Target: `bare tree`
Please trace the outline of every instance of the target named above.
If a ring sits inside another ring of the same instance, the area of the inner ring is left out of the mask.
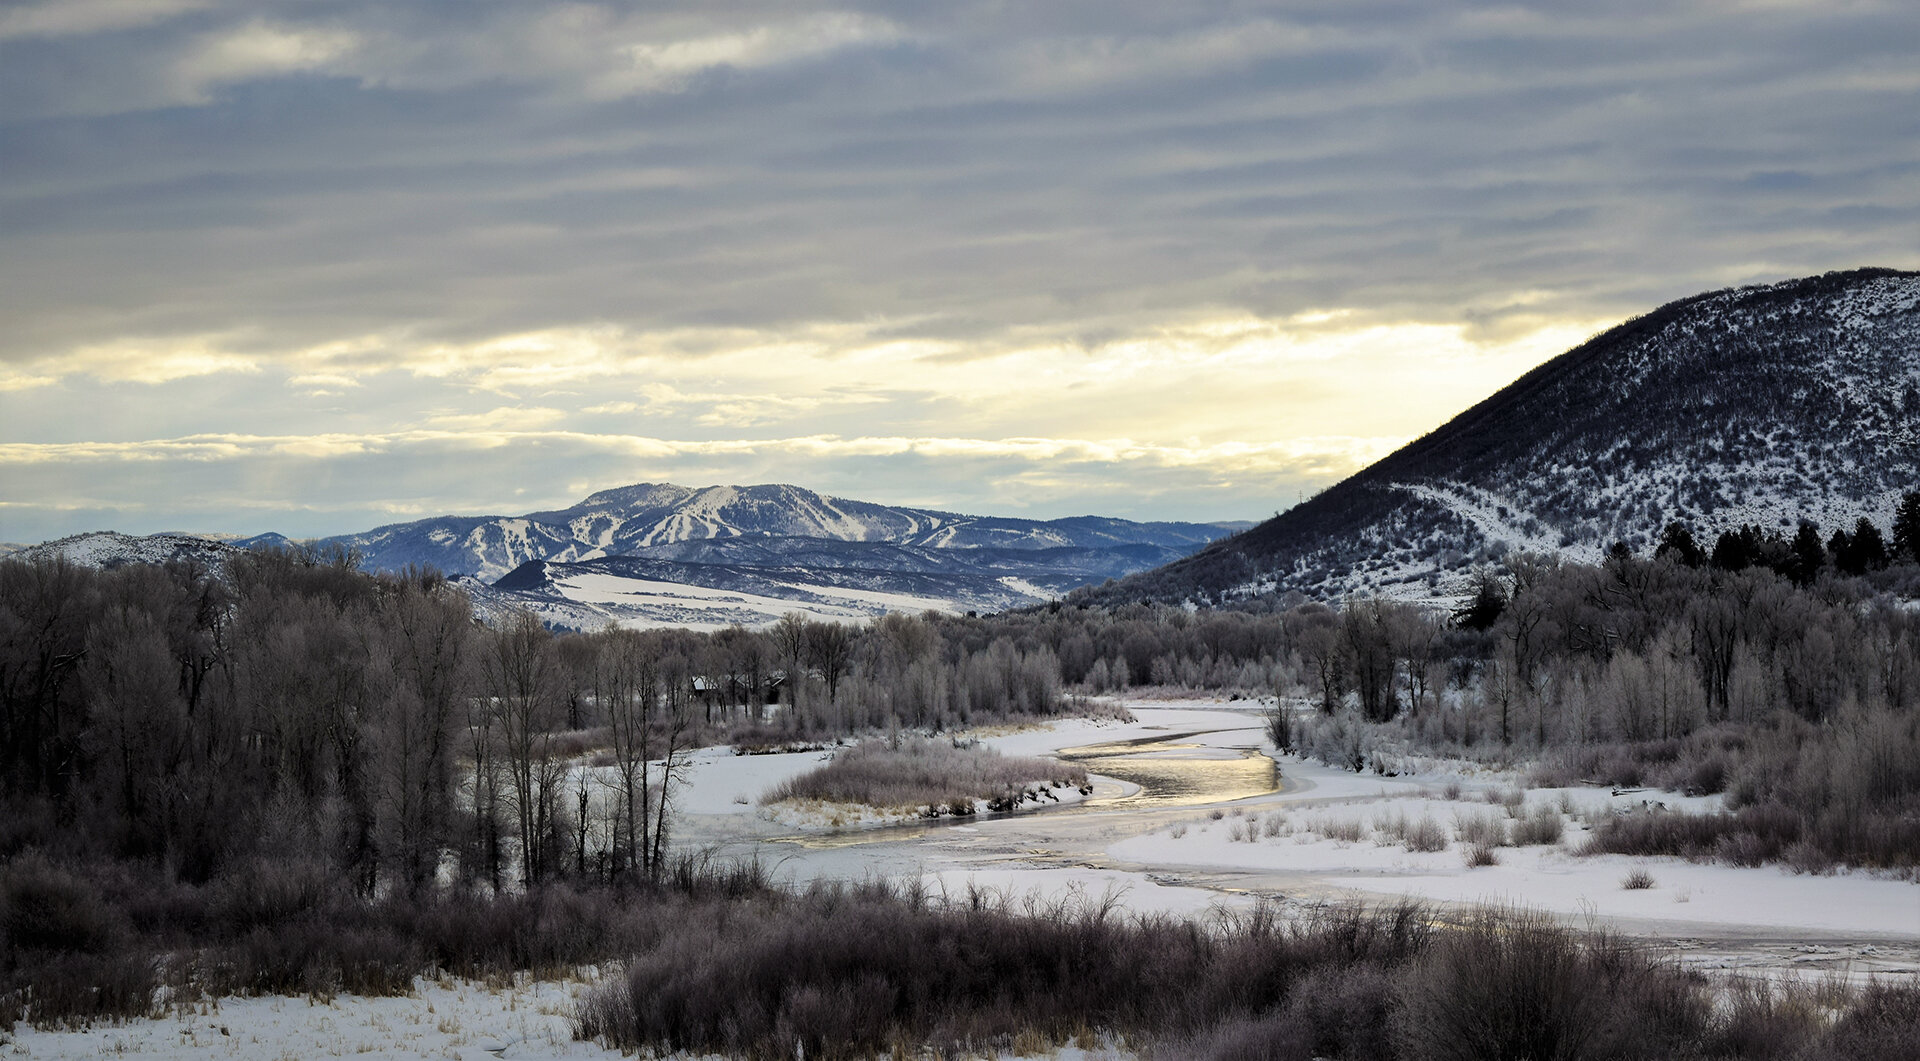
[[[650,839],[651,851],[645,863],[650,872],[657,873],[663,865],[667,828],[667,818],[674,783],[686,768],[682,755],[693,731],[691,684],[692,667],[684,656],[676,652],[666,656],[661,665],[664,705],[658,724],[658,749],[661,755],[657,794],[654,798],[654,823]]]
[[[376,617],[377,649],[393,681],[389,705],[379,722],[385,857],[401,886],[414,893],[431,884],[452,831],[455,778],[454,733],[463,707],[471,697],[472,629],[470,606],[464,595],[438,579],[415,576],[405,581],[384,601]]]
[[[616,868],[653,871],[651,807],[653,796],[649,766],[658,741],[661,668],[653,641],[639,633],[617,630],[606,633],[596,677],[596,693],[607,718],[617,780],[617,810],[613,827]]]
[[[819,671],[826,685],[829,705],[836,700],[841,679],[845,676],[851,664],[856,646],[852,632],[843,624],[827,622],[810,622],[807,626],[807,651],[809,663]]]
[[[557,721],[557,673],[549,634],[534,615],[523,611],[494,634],[482,667],[490,699],[500,754],[511,788],[511,802],[516,816],[523,883],[531,884],[542,880],[551,867],[557,819],[558,784],[564,772],[564,764],[556,764],[552,752],[552,730]]]

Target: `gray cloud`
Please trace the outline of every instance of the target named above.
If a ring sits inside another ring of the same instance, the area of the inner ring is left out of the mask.
[[[377,433],[508,406],[559,410],[570,429],[598,430],[591,408],[624,400],[684,438],[719,437],[761,415],[767,430],[939,437],[1044,435],[1046,424],[820,360],[819,391],[792,383],[760,410],[678,368],[731,351],[741,335],[839,335],[927,344],[908,356],[961,364],[1032,346],[1058,349],[1061,374],[1098,380],[1116,348],[1200,318],[1286,320],[1314,310],[1344,310],[1346,325],[1454,324],[1484,343],[1621,316],[1708,287],[1865,264],[1920,265],[1920,81],[1911,59],[1920,11],[1905,3],[1298,4],[794,5],[88,3],[13,8],[0,17],[0,379],[39,395],[3,400],[5,443],[107,438],[141,421],[147,438],[258,430],[260,418],[315,435],[343,420]],[[530,360],[509,385],[475,371],[420,375],[423,350],[559,329],[680,337],[604,395],[578,380],[545,395]],[[1208,421],[1209,396],[1170,393],[1164,420]],[[1314,412],[1277,395],[1272,439]],[[185,389],[206,395],[193,412],[141,408]],[[131,481],[100,495],[102,505],[149,503]],[[121,424],[88,424],[100,402],[129,409]],[[1077,409],[1090,438],[1126,433]]]

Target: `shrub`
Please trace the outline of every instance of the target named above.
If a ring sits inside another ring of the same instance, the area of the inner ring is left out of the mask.
[[[1800,817],[1776,803],[1742,809],[1734,813],[1700,814],[1656,810],[1613,816],[1598,822],[1583,853],[1611,853],[1647,856],[1668,855],[1695,858],[1711,857],[1741,865],[1756,865],[1779,857],[1784,848],[1801,837]]]
[[[1915,1044],[1920,1042],[1920,987],[1875,982],[1867,985],[1859,998],[1837,1021],[1815,1056],[1847,1059],[1851,1061],[1900,1061],[1912,1058]]]
[[[1326,839],[1348,842],[1359,842],[1365,834],[1367,828],[1362,821],[1352,818],[1327,815],[1310,819],[1307,824],[1308,830]]]
[[[0,937],[8,947],[20,950],[98,954],[113,948],[130,929],[122,912],[106,903],[97,886],[35,853],[16,859],[0,870]]]
[[[1511,843],[1517,846],[1527,846],[1560,843],[1564,833],[1564,820],[1560,811],[1554,807],[1540,806],[1524,817],[1513,821],[1510,831]]]
[[[1466,844],[1491,848],[1509,844],[1507,821],[1493,815],[1469,813],[1455,813],[1455,831],[1457,839]]]
[[[1802,839],[1787,847],[1782,854],[1782,861],[1797,874],[1830,874],[1834,872],[1835,861],[1815,844]]]
[[[809,1058],[863,1056],[892,1050],[995,1054],[1017,1039],[1056,1043],[1091,1030],[1170,1043],[1206,1041],[1206,1050],[1225,1056],[1274,1056],[1276,1031],[1306,1057],[1329,1044],[1377,1044],[1393,995],[1390,973],[1426,946],[1427,918],[1417,907],[1329,909],[1309,918],[1283,921],[1269,907],[1223,917],[1209,928],[1171,918],[1121,918],[1105,902],[1040,904],[1022,913],[975,897],[951,906],[922,905],[884,885],[821,885],[795,897],[772,896],[730,906],[726,916],[676,920],[629,964],[628,975],[591,993],[580,1010],[579,1034],[627,1049],[788,1057],[798,1044]],[[1277,1011],[1287,1015],[1281,1023],[1257,1018]]]
[[[1653,888],[1656,882],[1652,875],[1646,869],[1633,869],[1622,880],[1622,888],[1629,890],[1644,890]]]
[[[1711,1034],[1710,1056],[1749,1058],[1787,1058],[1795,1056],[1820,1033],[1826,1022],[1821,1006],[1812,997],[1812,991],[1804,985],[1742,978],[1729,981],[1724,988],[1723,1012]]]
[[[1476,868],[1490,866],[1499,864],[1499,858],[1493,846],[1483,842],[1477,842],[1463,850],[1463,858],[1467,868]]]
[[[142,950],[132,948],[112,953],[63,952],[33,955],[27,968],[20,970],[10,984],[0,984],[0,1030],[23,1018],[38,1027],[87,1026],[99,1020],[122,1020],[153,1015],[159,979],[156,959]]]
[[[871,740],[842,751],[827,765],[779,784],[760,798],[763,804],[790,799],[814,799],[887,808],[921,808],[934,815],[962,806],[970,810],[975,799],[990,801],[994,809],[1011,809],[1051,788],[1066,785],[1085,789],[1089,782],[1084,766],[1037,758],[1007,757],[985,746],[955,747],[951,742],[914,738],[899,742]]]
[[[1679,1044],[1698,1038],[1708,1011],[1698,985],[1672,966],[1646,956],[1607,935],[1578,936],[1541,915],[1481,911],[1458,928],[1439,934],[1426,955],[1402,971],[1392,1026],[1395,1041],[1408,1061],[1469,1061],[1599,1057],[1666,1057],[1684,1053]]]
[[[1510,814],[1517,814],[1520,808],[1524,805],[1525,797],[1524,791],[1519,789],[1496,789],[1488,789],[1484,795],[1485,802],[1505,807]]]
[[[1407,825],[1405,835],[1405,845],[1409,851],[1420,852],[1434,852],[1443,850],[1449,845],[1446,830],[1434,819],[1427,814]]]

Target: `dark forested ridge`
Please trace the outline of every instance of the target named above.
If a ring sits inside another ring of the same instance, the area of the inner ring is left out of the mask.
[[[1158,569],[1080,593],[1087,601],[1109,604],[1130,600],[1219,601],[1247,594],[1294,590],[1328,600],[1365,589],[1428,597],[1473,567],[1518,548],[1596,560],[1615,540],[1645,548],[1667,520],[1685,520],[1706,538],[1745,523],[1790,531],[1801,517],[1832,528],[1865,513],[1884,528],[1901,493],[1920,485],[1920,273],[1865,269],[1693,296],[1626,322],[1537,368],[1434,431],[1274,519]]]

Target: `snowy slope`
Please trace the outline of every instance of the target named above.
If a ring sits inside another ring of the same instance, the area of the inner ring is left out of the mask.
[[[1374,590],[1411,598],[1446,593],[1474,566],[1520,549],[1594,560],[1615,540],[1646,552],[1668,520],[1683,520],[1708,544],[1721,531],[1748,523],[1788,531],[1805,517],[1829,532],[1865,516],[1886,530],[1901,493],[1920,487],[1920,273],[1864,270],[1698,295],[1629,321],[1536,369],[1438,429],[1307,502],[1237,537],[1088,597],[1108,603],[1134,599],[1217,600],[1294,590],[1325,599]]]
[[[645,484],[597,493],[571,509],[516,517],[445,517],[314,542],[358,551],[366,568],[389,571],[420,563],[454,573],[478,571],[457,580],[489,620],[529,607],[556,628],[597,629],[612,621],[634,626],[764,625],[793,610],[824,620],[857,621],[890,611],[994,611],[1052,600],[1074,588],[1164,565],[1225,530],[1205,525],[1135,523],[1098,516],[1044,523],[895,508],[834,498],[787,486],[690,488]],[[239,549],[297,545],[274,533],[227,543],[187,535],[126,536],[105,531],[27,548],[22,556],[62,555],[77,563],[102,567],[190,558],[217,568]]]
[[[553,626],[592,630],[611,622],[635,627],[764,625],[793,610],[821,619],[859,620],[891,611],[989,612],[1041,603],[1089,582],[1141,570],[1180,554],[1159,546],[1128,546],[1106,549],[931,549],[877,542],[846,542],[815,538],[741,537],[692,541],[642,550],[640,554],[571,562],[531,561],[488,586],[466,579],[467,590],[489,610],[528,607]]]
[[[130,564],[161,564],[176,561],[187,561],[213,568],[221,568],[238,549],[232,545],[200,536],[181,534],[159,534],[147,536],[132,536],[110,531],[80,534],[22,548],[11,554],[15,559],[30,560],[58,557],[80,566],[111,569]]]
[[[929,548],[1055,549],[1147,545],[1176,550],[1180,556],[1228,532],[1206,524],[1140,523],[1092,515],[1042,522],[887,506],[829,496],[789,485],[683,487],[670,484],[639,484],[595,493],[571,508],[516,516],[437,517],[324,540],[358,550],[366,567],[387,571],[418,563],[492,580],[531,560],[570,562],[609,556],[642,555],[651,549],[688,542],[767,536],[835,542],[880,542]]]

